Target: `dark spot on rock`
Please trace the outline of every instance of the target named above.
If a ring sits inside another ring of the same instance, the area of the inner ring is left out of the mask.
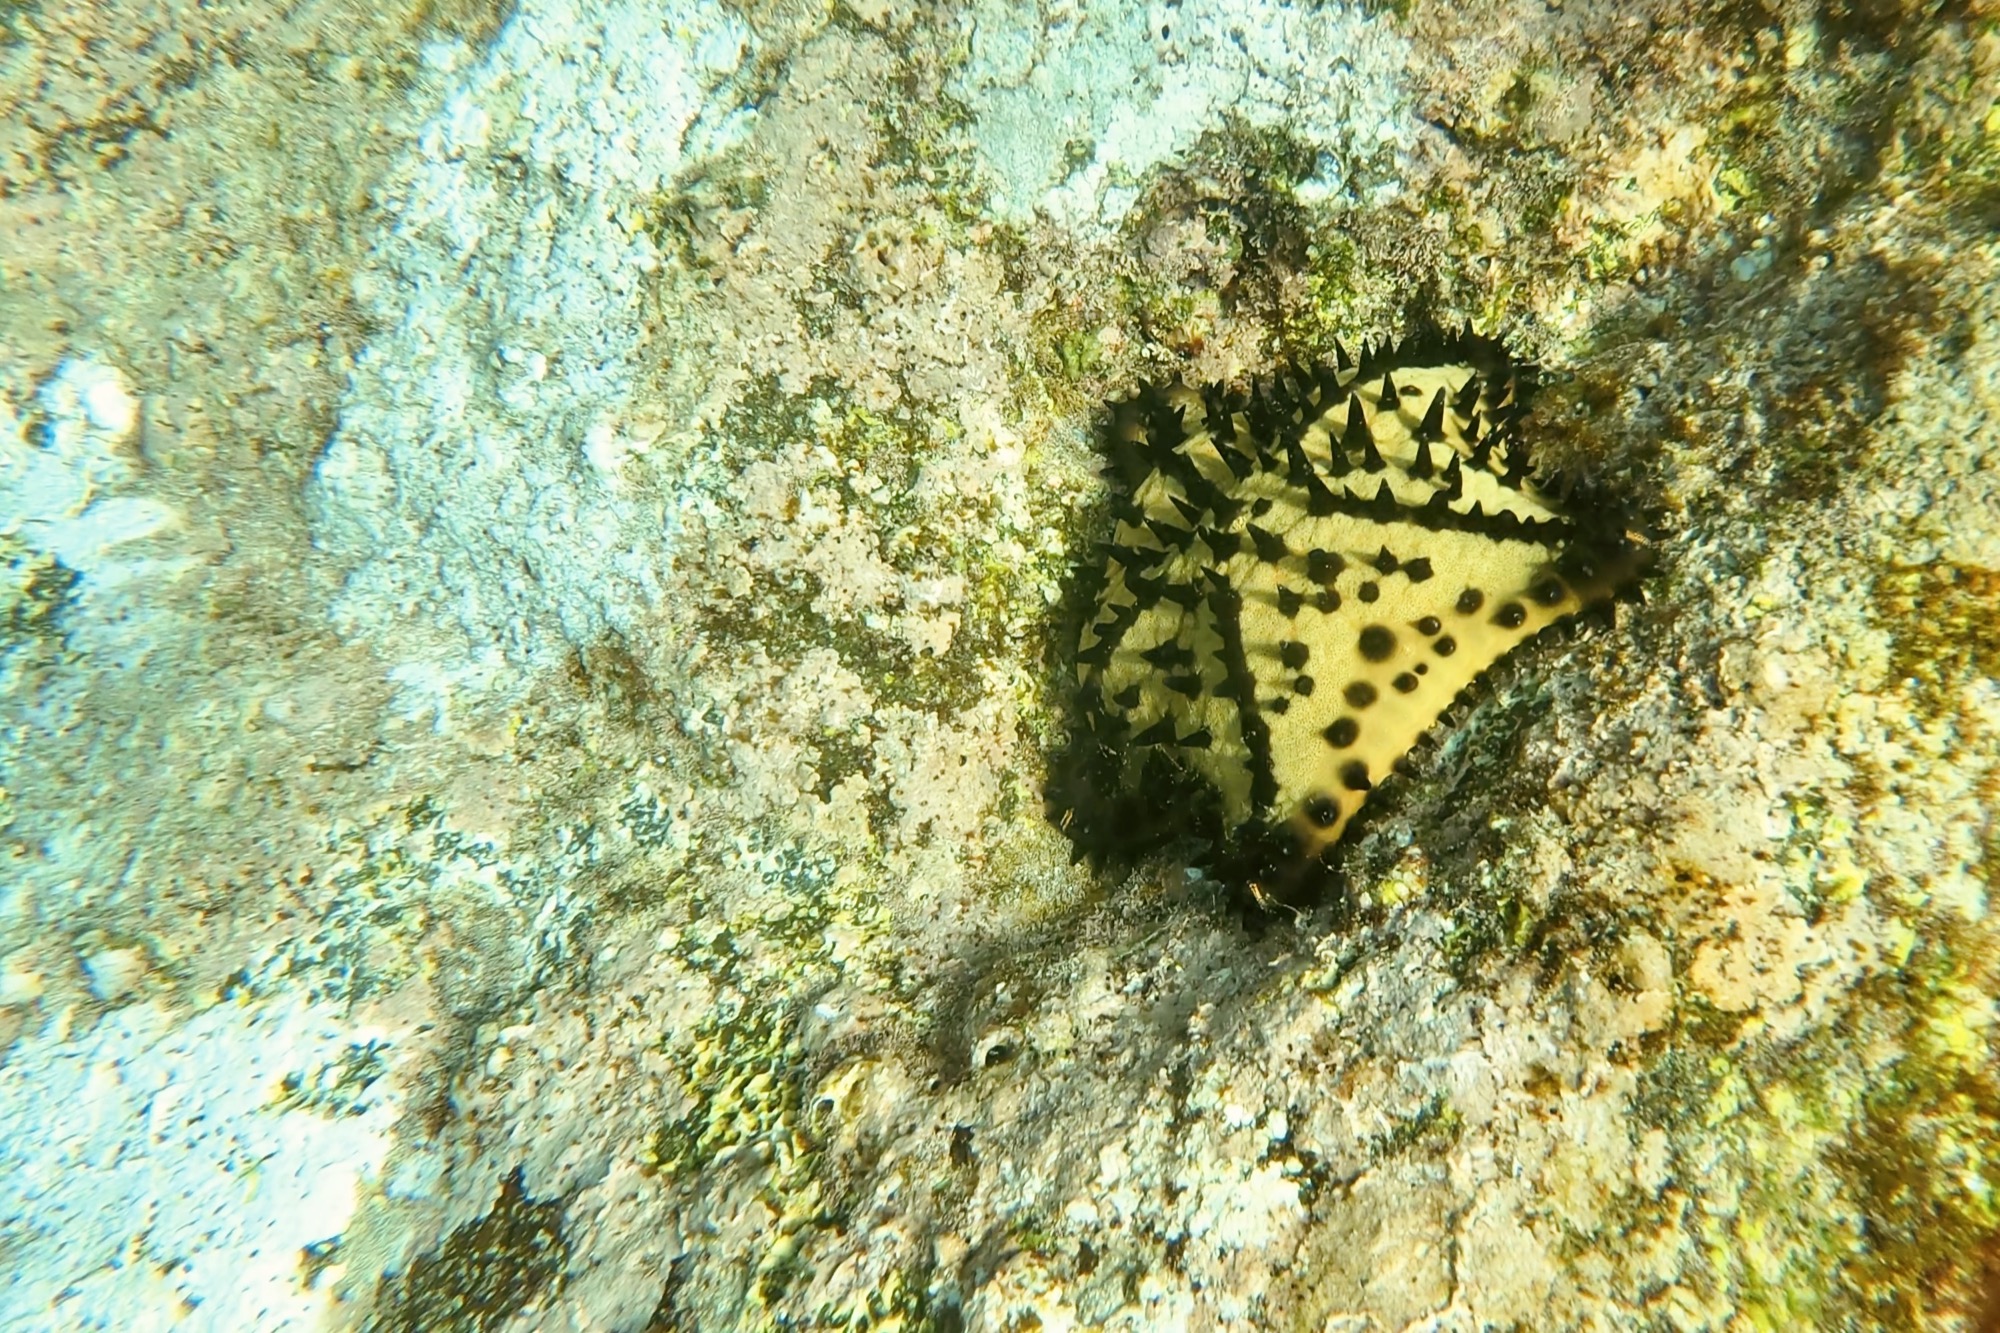
[[[1365,603],[1373,603],[1379,598],[1380,592],[1379,585],[1372,581],[1365,581],[1358,586],[1357,594],[1360,600]]]
[[[1339,774],[1343,786],[1352,791],[1366,791],[1372,788],[1367,764],[1359,759],[1350,761],[1341,767]]]
[[[1403,571],[1408,579],[1413,583],[1420,583],[1428,580],[1434,574],[1431,562],[1426,556],[1405,563]]]
[[[1322,828],[1330,827],[1339,821],[1340,811],[1336,802],[1325,794],[1316,794],[1305,804],[1305,811],[1308,817],[1313,823]]]
[[[1314,691],[1316,682],[1313,677],[1306,675],[1300,675],[1293,682],[1293,689],[1299,696],[1310,696]]]
[[[1279,587],[1276,591],[1277,606],[1281,613],[1288,618],[1296,616],[1303,606],[1304,598],[1298,591],[1285,587]]]
[[[1393,631],[1382,625],[1372,625],[1363,629],[1359,636],[1358,645],[1361,654],[1367,661],[1378,662],[1387,660],[1395,651],[1396,639]]]
[[[1492,622],[1508,629],[1520,628],[1527,618],[1526,610],[1519,602],[1509,601],[1501,606],[1492,618]]]
[[[420,1330],[495,1327],[541,1298],[570,1260],[562,1200],[537,1201],[525,1193],[521,1167],[501,1182],[499,1194],[484,1218],[458,1226],[440,1248],[416,1260],[399,1278],[383,1280],[371,1325],[388,1333],[416,1333]],[[480,1312],[477,1321],[466,1318],[469,1312]]]
[[[1341,598],[1337,591],[1331,588],[1326,588],[1317,593],[1314,599],[1314,604],[1317,610],[1328,613],[1338,610],[1341,604]]]
[[[1367,681],[1354,681],[1347,685],[1343,692],[1343,697],[1355,709],[1364,709],[1373,704],[1379,696],[1377,688]]]
[[[1427,636],[1436,635],[1441,629],[1441,620],[1435,616],[1425,616],[1414,622],[1414,627]]]
[[[1485,598],[1483,592],[1474,588],[1467,588],[1460,595],[1456,603],[1456,609],[1459,613],[1469,615],[1478,611],[1484,604]]]
[[[1409,672],[1405,672],[1397,675],[1391,683],[1398,692],[1407,694],[1416,690],[1419,683],[1416,675]]]
[[[1544,606],[1555,606],[1563,600],[1567,590],[1560,580],[1550,576],[1536,583],[1531,590],[1531,595],[1535,601]]]
[[[1310,658],[1309,646],[1300,641],[1289,641],[1282,644],[1279,651],[1280,661],[1288,668],[1295,670],[1304,666]]]
[[[1453,654],[1457,646],[1455,639],[1448,635],[1437,639],[1433,645],[1433,651],[1440,656],[1447,657]]]
[[[1345,748],[1352,745],[1359,737],[1359,725],[1357,720],[1351,717],[1341,717],[1324,729],[1323,735],[1327,742],[1337,748]]]

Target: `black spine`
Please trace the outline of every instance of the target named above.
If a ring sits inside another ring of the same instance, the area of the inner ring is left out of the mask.
[[[1351,398],[1348,420],[1342,442],[1342,448],[1350,453],[1360,453],[1364,470],[1372,473],[1380,471],[1386,466],[1377,448],[1368,425],[1365,409],[1358,398]]]
[[[1446,403],[1446,392],[1441,386],[1434,396],[1425,415],[1416,432],[1417,441],[1425,443],[1444,440],[1444,414]]]
[[[1290,552],[1283,538],[1255,524],[1250,524],[1246,529],[1259,558],[1267,563],[1276,563],[1283,560]]]
[[[1481,388],[1479,376],[1474,373],[1461,388],[1452,405],[1454,413],[1462,419],[1470,419],[1477,406]]]

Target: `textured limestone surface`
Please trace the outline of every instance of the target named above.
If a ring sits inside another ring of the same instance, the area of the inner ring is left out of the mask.
[[[656,440],[663,423],[640,415],[634,380],[645,373],[643,294],[660,259],[645,230],[646,211],[694,154],[727,137],[750,32],[718,5],[593,7],[588,22],[574,5],[522,11],[483,52],[444,51],[433,61],[457,76],[444,103],[376,194],[379,260],[355,274],[356,301],[381,328],[356,357],[332,435],[314,466],[309,492],[315,547],[351,568],[333,613],[353,636],[387,639],[402,710],[449,726],[454,695],[501,693],[519,665],[547,670],[573,645],[631,629],[639,607],[657,602],[679,512],[619,494],[622,467]]]
[[[24,1329],[114,1316],[123,1327],[170,1328],[189,1320],[219,1327],[278,1327],[308,1322],[322,1303],[328,1219],[346,1216],[385,1160],[398,1116],[386,1052],[404,1034],[357,1025],[338,1008],[295,1001],[252,1005],[225,1001],[189,1018],[146,1002],[125,1003],[83,1035],[51,1031],[16,1041],[0,1091],[0,1115],[8,1126],[0,1204],[9,1219],[9,1273],[0,1292],[0,1316]],[[117,977],[138,965],[107,953],[83,961],[95,985],[117,1002]]]
[[[1016,221],[1043,212],[1072,230],[1090,233],[1117,227],[1140,200],[1150,171],[1183,155],[1202,136],[1232,124],[1280,128],[1314,156],[1310,172],[1296,187],[1316,201],[1338,196],[1353,200],[1395,193],[1399,151],[1407,149],[1416,127],[1402,70],[1410,49],[1395,25],[1372,21],[1366,8],[1245,0],[1189,0],[1140,5],[1124,0],[1025,4],[982,0],[964,7],[960,23],[968,50],[947,85],[974,117],[974,150],[991,173],[990,209]]]
[[[815,5],[787,0],[252,5],[0,5],[0,1108],[0,1311],[20,1327],[465,1329],[1985,1329],[2000,1293],[1999,948],[1990,907],[2000,847],[2000,17],[1989,5],[1597,3]],[[1379,791],[1324,900],[1248,916],[1172,846],[1133,866],[1080,866],[1042,804],[1050,760],[1070,739],[1082,571],[1115,526],[1095,441],[1106,403],[1168,378],[1229,383],[1359,338],[1469,320],[1541,365],[1537,452],[1625,501],[1657,567],[1641,605],[1507,661]]]

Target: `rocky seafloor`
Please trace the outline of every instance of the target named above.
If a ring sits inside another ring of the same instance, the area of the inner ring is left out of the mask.
[[[2000,842],[2000,8],[1874,0],[1683,5],[1592,0],[962,4],[438,0],[406,6],[0,3],[0,848],[0,1324],[45,1329],[1980,1329],[2000,1327],[2000,934],[1990,913]],[[1049,760],[1067,740],[1077,572],[1105,527],[1101,404],[1169,375],[1234,382],[1358,339],[1471,320],[1544,368],[1531,433],[1552,459],[1623,502],[1655,563],[1641,602],[1508,660],[1442,727],[1338,856],[1341,889],[1297,914],[1248,912],[1172,847],[1138,866],[1079,865],[1042,806]]]

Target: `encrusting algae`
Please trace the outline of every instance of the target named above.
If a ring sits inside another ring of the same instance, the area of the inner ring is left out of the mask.
[[[1132,851],[1191,831],[1217,845],[1224,876],[1240,875],[1257,898],[1296,896],[1379,784],[1463,691],[1516,646],[1612,598],[1637,578],[1641,555],[1607,505],[1561,500],[1531,459],[1522,429],[1535,372],[1469,328],[1455,335],[1426,334],[1338,355],[1335,365],[1279,374],[1246,392],[1176,383],[1145,391],[1115,408],[1108,470],[1119,485],[1100,586],[1075,652],[1082,729],[1057,777],[1052,800],[1079,853]]]

